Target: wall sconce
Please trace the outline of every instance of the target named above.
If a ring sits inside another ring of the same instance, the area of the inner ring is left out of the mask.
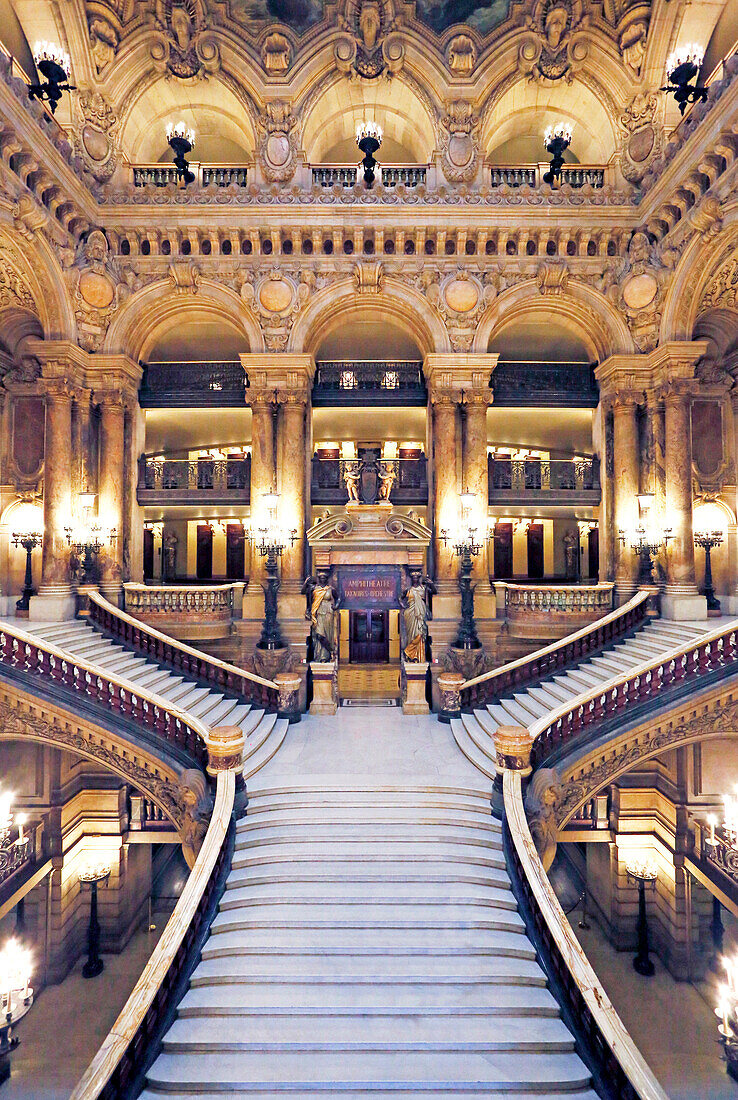
[[[76,89],[68,83],[71,72],[71,62],[68,54],[50,42],[41,41],[35,44],[33,54],[35,64],[40,73],[46,78],[44,82],[31,83],[28,88],[30,100],[36,98],[48,102],[51,112],[55,113],[63,92]]]
[[[660,90],[673,94],[682,115],[683,115],[688,104],[707,100],[707,89],[698,83],[697,78],[704,59],[704,52],[697,44],[688,44],[673,51],[666,62],[667,85]]]
[[[564,163],[563,153],[570,147],[572,139],[572,126],[565,122],[560,122],[547,128],[544,137],[544,146],[551,156],[550,169],[543,176],[543,181],[551,185],[559,181],[561,177],[561,169]]]
[[[186,159],[186,155],[190,153],[195,143],[195,130],[188,127],[181,121],[176,123],[169,123],[166,128],[167,141],[175,154],[173,162],[177,170],[177,178],[186,185],[194,181],[195,176],[189,169],[189,163]]]
[[[361,164],[364,170],[364,183],[367,188],[372,188],[375,181],[375,168],[379,165],[373,156],[379,149],[382,143],[383,135],[381,127],[376,123],[370,120],[359,122],[356,132],[356,142],[358,147],[364,155]]]

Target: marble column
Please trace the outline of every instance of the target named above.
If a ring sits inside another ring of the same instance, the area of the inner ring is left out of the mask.
[[[457,433],[457,404],[451,394],[437,394],[433,399],[433,480],[434,490],[435,566],[436,580],[440,583],[456,581],[458,570],[451,542],[458,523],[458,491],[456,468]],[[440,535],[442,529],[446,529],[452,537],[448,544],[444,545]]]
[[[648,453],[648,467],[644,472],[643,492],[650,492],[655,495],[652,509],[653,518],[659,525],[663,524],[666,507],[665,427],[665,409],[661,393],[652,391],[647,394],[646,414],[648,419],[647,434],[649,442]]]
[[[615,571],[616,593],[620,603],[627,601],[637,589],[638,559],[631,547],[628,535],[638,525],[639,458],[637,412],[639,394],[628,391],[619,391],[613,398],[613,442],[614,534],[616,567]],[[626,532],[626,541],[620,541],[620,530]]]
[[[105,548],[100,554],[101,570],[101,591],[109,598],[116,596],[121,586],[123,548],[125,536],[124,521],[124,425],[125,409],[122,395],[117,390],[99,395],[98,402],[100,406],[98,519],[103,529],[103,539],[106,543]],[[116,539],[107,545],[107,534],[110,529],[115,529]]]
[[[663,393],[665,410],[666,526],[671,528],[672,537],[669,541],[667,551],[667,582],[663,603],[663,613],[669,618],[706,619],[706,599],[699,596],[696,583],[692,517],[692,463],[690,394],[686,385],[674,383],[665,387]]]
[[[303,582],[303,553],[306,518],[306,482],[305,427],[306,399],[303,395],[287,394],[279,397],[282,403],[281,437],[280,517],[280,522],[287,532],[296,527],[299,537],[292,547],[287,541],[283,552],[281,574],[283,582]]]
[[[731,583],[726,610],[730,615],[738,614],[738,529],[732,524],[728,530],[729,561],[731,565],[731,575],[733,579]],[[730,397],[732,413],[732,450],[734,469],[738,472],[738,388],[730,391]],[[738,489],[733,504],[734,513],[738,516]]]
[[[251,501],[250,507],[253,526],[257,527],[266,525],[270,516],[262,502],[263,495],[275,489],[273,407],[272,394],[253,397],[251,402],[252,416]],[[264,574],[264,562],[258,552],[251,552],[250,585],[255,583],[259,586]]]
[[[487,446],[487,414],[488,400],[484,394],[474,394],[467,397],[463,463],[463,488],[468,489],[476,495],[476,513],[473,518],[473,523],[477,528],[477,540],[486,546],[487,520],[489,505]],[[483,551],[475,563],[475,570],[481,577],[488,576],[486,565],[486,553]]]
[[[75,487],[77,492],[94,491],[94,479],[92,471],[91,433],[90,428],[92,391],[82,387],[75,396],[73,426],[73,449],[75,461]]]
[[[72,389],[65,378],[48,379],[46,387],[44,490],[44,536],[42,552],[42,573],[39,596],[63,601],[71,598],[71,579],[69,563],[69,547],[64,529],[72,523]]]

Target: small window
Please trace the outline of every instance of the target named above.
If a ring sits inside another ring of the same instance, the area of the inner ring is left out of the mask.
[[[230,255],[232,251],[232,244],[230,239],[224,239],[221,243],[220,250],[222,255]]]

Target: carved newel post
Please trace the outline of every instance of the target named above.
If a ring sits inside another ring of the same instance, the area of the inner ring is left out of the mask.
[[[504,805],[503,794],[503,776],[505,771],[517,771],[523,780],[532,773],[531,754],[534,739],[527,727],[509,726],[500,726],[493,735],[496,757],[495,763],[496,773],[491,801],[493,816],[502,817]]]

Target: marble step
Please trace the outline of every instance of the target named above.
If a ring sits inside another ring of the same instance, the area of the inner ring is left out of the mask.
[[[381,931],[396,930],[416,932],[423,927],[444,932],[454,928],[477,931],[488,930],[519,933],[525,931],[525,924],[517,910],[502,906],[485,906],[453,901],[451,902],[414,904],[394,911],[392,903],[364,903],[364,911],[360,907],[362,903],[344,904],[335,901],[332,905],[309,902],[292,905],[287,902],[267,902],[251,907],[243,904],[221,908],[212,922],[212,934],[262,928],[314,928],[318,930],[356,932],[371,928]]]
[[[412,853],[400,845],[388,852],[377,846],[374,851],[344,853],[333,851],[317,854],[308,850],[300,854],[293,852],[288,845],[281,851],[240,853],[234,857],[229,882],[251,877],[235,874],[239,871],[253,869],[258,877],[268,874],[281,877],[286,873],[294,873],[298,879],[321,877],[363,878],[368,874],[373,880],[378,874],[391,880],[405,873],[433,877],[442,875],[471,874],[475,880],[480,877],[495,881],[509,881],[503,855],[494,856],[487,852],[470,850],[447,854],[441,859],[435,849]]]
[[[421,824],[405,829],[389,824],[385,826],[369,823],[365,826],[357,822],[339,826],[313,823],[308,830],[297,825],[271,826],[264,824],[238,831],[235,846],[236,852],[258,850],[268,851],[284,846],[297,855],[304,851],[320,851],[326,844],[336,849],[361,855],[373,852],[377,846],[388,847],[400,846],[408,851],[425,852],[432,846],[439,853],[465,851],[503,850],[500,833],[482,823],[478,827],[466,826],[456,827],[451,824]]]
[[[452,876],[434,881],[404,882],[400,879],[396,884],[380,880],[372,882],[343,882],[336,880],[309,882],[294,882],[290,889],[290,877],[285,876],[286,889],[279,883],[267,884],[252,883],[242,886],[227,887],[220,904],[222,910],[245,906],[284,905],[298,906],[319,904],[325,907],[327,913],[336,907],[363,905],[368,907],[389,906],[445,906],[452,902],[463,904],[514,909],[516,904],[509,885],[504,887],[471,883],[455,883]]]
[[[491,809],[488,795],[485,804],[477,809],[462,809],[441,804],[419,808],[410,805],[380,805],[375,802],[371,815],[367,814],[367,808],[350,804],[341,807],[328,804],[324,807],[279,807],[259,806],[250,790],[246,817],[237,824],[237,836],[247,829],[297,827],[306,830],[322,826],[346,828],[368,825],[385,828],[446,827],[489,830],[492,834],[501,832],[501,827],[491,816]]]
[[[398,1092],[394,1089],[372,1088],[370,1094],[364,1089],[357,1090],[342,1086],[339,1093],[333,1087],[321,1088],[317,1086],[310,1089],[308,1094],[303,1087],[298,1090],[302,1096],[310,1095],[311,1100],[334,1100],[338,1094],[342,1100],[365,1100],[369,1094],[373,1100],[397,1100]],[[412,1100],[439,1100],[440,1095],[445,1100],[488,1100],[489,1090],[464,1086],[458,1087],[443,1083],[438,1091],[427,1086],[412,1089]],[[534,1098],[549,1100],[598,1100],[597,1094],[588,1088],[555,1093],[547,1089],[542,1092],[537,1086],[533,1091],[515,1091],[514,1095],[519,1099]],[[195,1091],[191,1091],[186,1085],[182,1084],[175,1088],[174,1094],[181,1100],[223,1100],[223,1093],[212,1092],[204,1086],[195,1086]],[[171,1088],[150,1085],[140,1095],[140,1100],[153,1100],[164,1095],[172,1095]],[[275,1089],[270,1087],[265,1090],[249,1091],[250,1100],[275,1100]],[[502,1095],[513,1095],[509,1087]],[[282,1090],[283,1095],[291,1094]]]
[[[527,983],[451,982],[443,983],[435,978],[428,982],[376,982],[370,979],[362,983],[318,982],[292,983],[284,981],[193,984],[181,1001],[178,1010],[179,1016],[216,1015],[222,1017],[247,1015],[272,1009],[296,1015],[309,1011],[334,1012],[352,1015],[374,1010],[384,1012],[388,1010],[438,1011],[451,1014],[476,1010],[492,1017],[513,1015],[560,1017],[557,1001],[544,985]]]
[[[503,1095],[539,1088],[544,1095],[554,1089],[584,1088],[590,1084],[590,1076],[581,1060],[573,1053],[498,1052],[492,1058],[476,1053],[395,1052],[389,1051],[335,1052],[316,1050],[306,1059],[298,1053],[283,1053],[275,1058],[264,1052],[226,1053],[218,1056],[217,1085],[213,1083],[214,1066],[207,1054],[160,1055],[148,1074],[149,1085],[178,1090],[183,1082],[189,1090],[200,1083],[215,1094],[248,1095],[259,1089],[272,1088],[276,1093],[336,1087],[342,1092],[346,1086],[372,1091],[384,1087],[398,1091],[430,1086],[440,1092],[452,1088],[460,1091],[465,1085]]]
[[[368,962],[364,956],[325,956],[319,955],[271,955],[255,957],[244,955],[203,957],[191,979],[191,989],[203,985],[258,984],[285,983],[298,989],[305,985],[333,986],[337,989],[375,983],[406,985],[433,983],[441,985],[491,985],[501,984],[546,986],[546,976],[535,960],[503,955],[467,956],[375,956]]]
[[[510,955],[534,960],[536,952],[520,927],[515,933],[496,929],[460,928],[347,928],[340,925],[323,928],[297,926],[286,928],[259,928],[227,930],[216,925],[203,949],[203,958],[221,955],[283,955],[323,953],[327,956],[344,956],[406,955],[425,954],[451,956],[465,953]]]
[[[224,1051],[263,1050],[278,1053],[300,1050],[307,1052],[322,1048],[345,1051],[364,1050],[416,1051],[420,1049],[438,1051],[570,1051],[574,1049],[574,1038],[560,1019],[545,1017],[533,1020],[529,1017],[502,1017],[492,1022],[480,1016],[448,1018],[418,1014],[361,1016],[355,1015],[334,1016],[327,1013],[301,1016],[271,1014],[254,1018],[246,1028],[242,1018],[203,1017],[194,1026],[192,1018],[182,1017],[176,1020],[164,1039],[163,1050],[168,1053],[219,1053]]]
[[[421,809],[434,806],[441,800],[443,805],[451,805],[460,809],[480,809],[489,814],[488,792],[482,789],[476,790],[450,786],[424,786],[416,788],[401,786],[391,782],[366,784],[356,783],[355,777],[346,776],[327,783],[324,777],[313,785],[303,782],[295,782],[282,786],[262,785],[251,794],[250,809],[266,805],[276,808],[281,806],[290,808],[315,807],[322,808],[328,805],[333,808],[343,805],[371,807],[376,805],[378,800],[386,804],[405,805]]]

